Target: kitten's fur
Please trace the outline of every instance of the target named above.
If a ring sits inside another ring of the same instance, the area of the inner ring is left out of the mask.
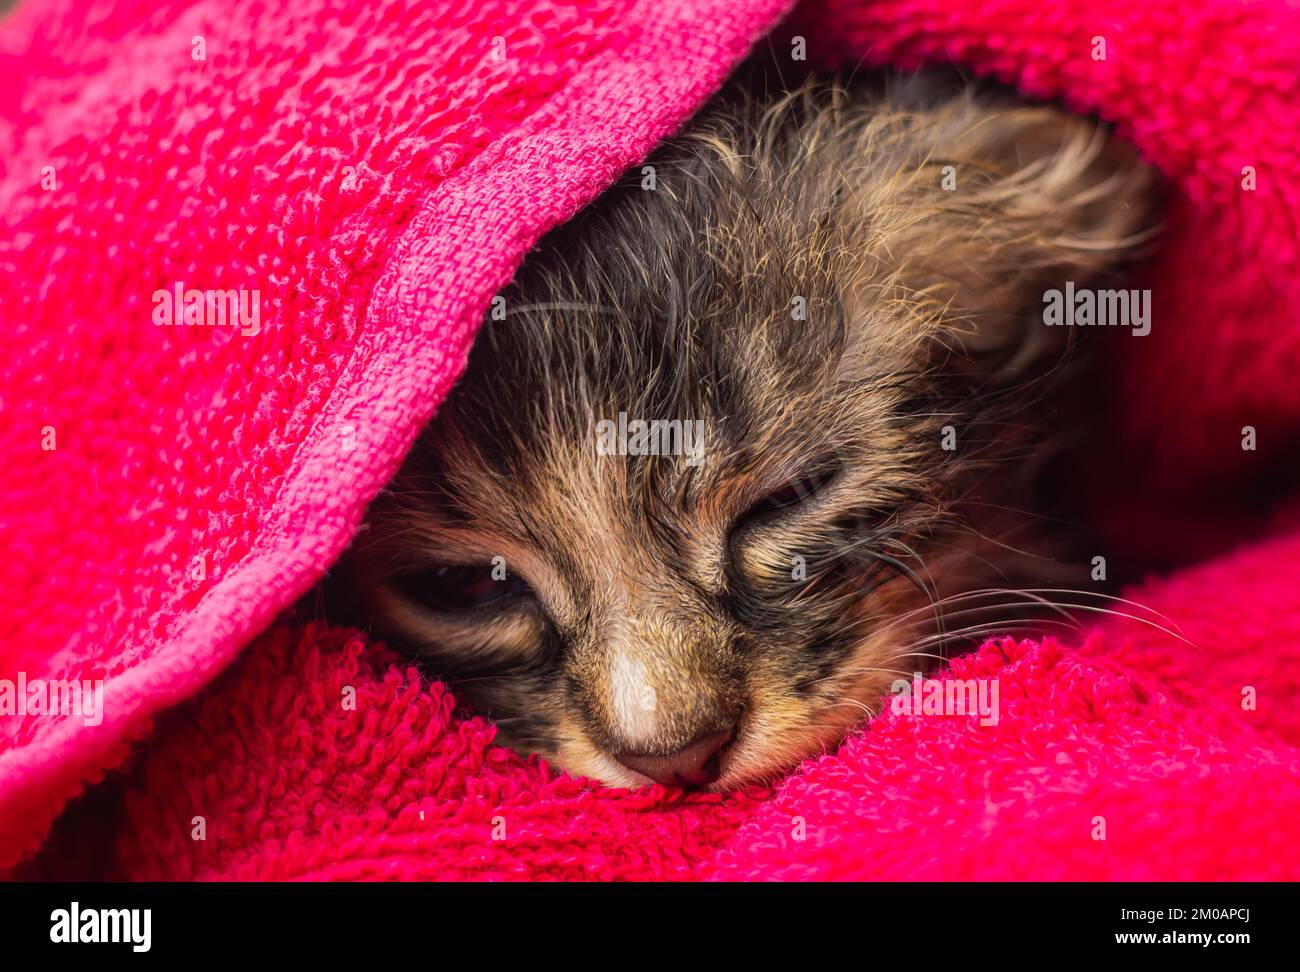
[[[1042,293],[1071,279],[1082,288],[1118,264],[1149,223],[1150,172],[1093,123],[968,92],[934,100],[914,86],[875,96],[816,81],[782,98],[728,91],[652,158],[657,188],[644,192],[640,168],[533,252],[506,293],[507,318],[486,323],[466,373],[390,489],[377,500],[348,564],[374,628],[422,657],[472,705],[499,720],[504,742],[545,755],[570,772],[630,786],[650,778],[723,787],[776,774],[837,741],[879,703],[892,681],[913,671],[917,641],[935,628],[930,599],[1014,580],[1036,540],[1025,515],[1027,474],[1044,441],[1065,331],[1041,324]],[[598,456],[594,426],[623,412],[633,419],[704,420],[704,462],[693,468],[684,456]],[[494,557],[509,575],[483,605]],[[956,190],[944,190],[945,166],[954,166]],[[950,426],[956,450],[942,448]]]

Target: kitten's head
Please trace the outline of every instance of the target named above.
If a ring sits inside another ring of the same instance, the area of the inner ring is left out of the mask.
[[[1034,441],[1032,408],[1059,349],[1036,317],[1045,289],[1096,277],[1135,241],[1151,183],[1145,169],[1092,125],[1043,108],[994,107],[968,96],[916,111],[851,97],[825,85],[767,105],[739,97],[712,109],[654,158],[654,184],[642,170],[540,246],[506,295],[507,316],[486,325],[465,375],[391,487],[376,503],[351,558],[371,619],[382,633],[423,656],[464,698],[499,722],[503,741],[547,756],[571,772],[629,786],[651,780],[723,787],[776,774],[830,745],[877,706],[893,680],[909,675],[934,619],[931,598],[975,586],[1023,521],[998,519]]]

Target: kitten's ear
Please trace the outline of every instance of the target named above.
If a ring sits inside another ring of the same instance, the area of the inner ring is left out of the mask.
[[[1014,378],[1059,352],[1065,328],[1048,328],[1042,323],[1043,294],[1070,281],[1082,288],[1118,271],[1153,235],[1155,182],[1153,172],[1131,149],[1096,124],[1050,108],[982,105],[971,98],[912,115],[913,167],[899,179],[905,189],[891,221],[877,228],[881,244],[876,261],[887,263],[890,295],[900,298],[934,329],[957,369],[975,372],[985,379]]]

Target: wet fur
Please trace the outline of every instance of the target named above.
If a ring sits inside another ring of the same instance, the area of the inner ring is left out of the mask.
[[[506,319],[486,322],[466,374],[372,514],[346,565],[368,622],[449,680],[462,698],[499,721],[503,741],[609,783],[644,783],[612,754],[670,752],[709,730],[740,724],[722,759],[720,787],[775,775],[834,743],[877,708],[892,680],[915,670],[936,627],[933,599],[1025,581],[1052,551],[1027,509],[1037,465],[1062,436],[1050,426],[1055,389],[1071,371],[1061,333],[1040,324],[1042,291],[1071,279],[1083,287],[1118,266],[1149,226],[1150,173],[1093,123],[964,91],[949,98],[916,81],[879,95],[816,81],[777,98],[730,89],[652,158],[657,188],[644,192],[640,168],[531,253],[505,297]],[[406,594],[439,564],[488,564],[497,556],[536,593],[467,612],[435,615]],[[705,463],[693,468],[681,457],[596,455],[594,423],[623,411],[633,418],[705,421]],[[805,503],[755,517],[748,510],[814,463],[833,477]],[[940,448],[945,425],[956,430],[956,451]],[[940,188],[947,165],[955,166],[957,190]],[[794,297],[806,299],[806,320],[793,319]]]

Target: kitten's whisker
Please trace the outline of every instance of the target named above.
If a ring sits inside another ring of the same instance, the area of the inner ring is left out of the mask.
[[[838,700],[821,704],[823,708],[831,708],[843,706],[854,706],[866,713],[869,718],[874,718],[876,713],[869,707],[865,704],[857,700],[845,698]]]
[[[559,302],[536,303],[507,307],[505,311],[506,316],[534,311],[566,310],[605,315],[614,315],[620,312],[616,309],[596,304],[579,302]]]
[[[1119,597],[1078,590],[1055,588],[1028,588],[1004,592],[1016,596],[1021,596],[1068,617],[1071,610],[1084,611],[1127,619],[1151,627],[1176,639],[1199,651],[1204,651],[1177,631],[1138,615],[1093,605],[1051,600],[1040,595],[1047,594],[1064,594],[1094,597],[1107,601],[1126,604],[1142,609],[1177,627],[1175,622],[1146,605]]]
[[[994,637],[1006,631],[1006,626],[1002,623],[988,623],[980,625],[971,625],[962,629],[939,635],[928,636],[914,643],[915,646],[931,647],[956,641],[963,641],[983,635]],[[1079,630],[1079,625],[1053,619],[1040,619],[1033,624],[1055,626],[1074,632]],[[1029,624],[1022,624],[1017,627],[1025,628],[1034,626]]]
[[[1144,610],[1167,623],[1174,628],[1181,629],[1177,623],[1165,615],[1146,604],[1117,596],[1100,593],[1074,589],[1056,588],[1025,588],[1025,593],[1046,594],[1066,594],[1074,596],[1095,597],[1102,600],[1125,604]]]
[[[929,580],[935,595],[933,600],[936,604],[936,624],[941,631],[944,624],[943,613],[937,609],[938,591],[938,585],[923,558],[913,549],[899,538],[891,538],[886,541],[899,547],[917,561]]]
[[[1035,560],[1052,561],[1053,557],[1020,548],[991,537],[967,523],[960,528],[964,531],[994,546],[1015,554]]]
[[[942,610],[949,606],[972,600],[1017,593],[998,589],[987,589],[978,591],[957,593],[940,598],[935,604],[922,605],[892,617],[884,623],[875,625],[872,631],[883,632],[900,625],[919,621],[921,615],[930,613],[935,606]],[[948,617],[956,617],[968,612],[994,610],[1014,605],[995,602],[985,607],[968,607],[959,612],[948,612]]]
[[[950,617],[977,610],[994,610],[1005,607],[1020,606],[1015,603],[1017,599],[1044,607],[1067,617],[1070,610],[1083,610],[1121,617],[1154,627],[1192,645],[1178,630],[1172,630],[1137,615],[1107,609],[1094,605],[1055,601],[1043,596],[1059,594],[1095,598],[1101,601],[1127,605],[1147,612],[1176,629],[1178,625],[1168,617],[1143,603],[1111,595],[1081,590],[1061,588],[984,588],[978,590],[947,595],[936,603],[941,608],[983,598],[1003,597],[1009,599],[1003,604],[994,603],[987,607],[967,608],[962,612],[949,612]],[[916,619],[918,615],[931,611],[933,605],[926,604],[905,612],[876,627],[874,631],[883,631]]]
[[[1015,514],[1019,517],[1036,520],[1063,526],[1072,526],[1074,522],[1062,518],[1025,509],[962,497],[956,505],[987,508]]]
[[[820,677],[807,684],[816,685],[824,682],[836,680],[848,675],[858,675],[870,673],[904,676],[912,674],[898,669],[886,669],[871,667],[863,667],[851,666],[839,669],[830,675]]]
[[[893,661],[905,658],[928,658],[943,663],[951,660],[944,656],[936,654],[914,650],[914,646],[908,646],[903,650],[892,656],[886,660]]]
[[[902,670],[870,668],[846,668],[826,676],[821,677],[808,684],[812,687],[829,682],[834,682],[848,677],[859,676],[871,673],[876,673],[894,676],[898,679],[909,679],[915,673]]]
[[[934,611],[936,625],[942,627],[942,619],[938,609],[939,596],[937,588],[933,589],[910,567],[893,557],[878,550],[873,549],[861,554],[862,559],[880,562],[893,569],[906,578],[924,594]],[[841,552],[840,556],[858,552],[858,548],[873,538],[868,538],[862,541],[857,541],[846,550]],[[929,572],[921,560],[922,568]],[[911,556],[916,556],[913,551]]]

